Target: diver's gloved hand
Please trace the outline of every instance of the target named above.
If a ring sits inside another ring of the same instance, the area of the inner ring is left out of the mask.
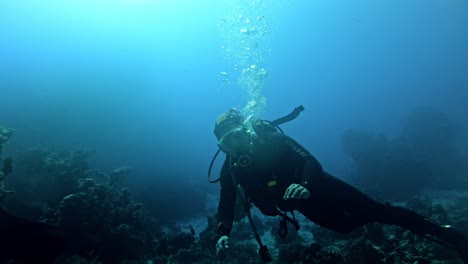
[[[216,253],[217,255],[225,249],[229,248],[228,241],[229,241],[229,237],[225,235],[220,237],[216,245]]]
[[[291,184],[286,190],[283,198],[284,200],[293,199],[305,199],[309,198],[310,194],[309,190],[308,190],[303,186],[299,184]]]

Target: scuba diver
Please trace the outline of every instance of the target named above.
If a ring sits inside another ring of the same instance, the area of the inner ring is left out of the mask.
[[[216,245],[217,254],[227,248],[229,237],[233,223],[236,199],[240,198],[254,231],[256,239],[260,247],[258,253],[263,263],[272,260],[267,247],[262,243],[253,223],[249,209],[251,201],[265,216],[281,216],[279,235],[284,238],[287,232],[287,222],[291,223],[299,230],[299,226],[294,216],[294,210],[298,211],[317,225],[338,232],[346,234],[357,228],[373,222],[399,226],[418,235],[429,237],[449,246],[456,250],[464,262],[468,264],[468,236],[448,225],[442,225],[408,209],[378,202],[347,183],[326,172],[312,154],[292,138],[282,133],[278,125],[294,119],[304,108],[300,106],[287,116],[274,121],[258,120],[246,120],[238,110],[231,109],[216,120],[214,132],[218,140],[219,149],[211,163],[208,175],[210,182],[220,181],[221,189],[218,210],[218,241]],[[227,154],[218,180],[212,180],[210,176],[212,165],[220,151]],[[287,213],[293,213],[291,218]]]

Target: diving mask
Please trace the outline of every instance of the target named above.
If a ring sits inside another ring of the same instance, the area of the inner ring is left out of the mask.
[[[236,157],[242,153],[253,153],[253,139],[255,134],[251,132],[243,126],[238,126],[227,133],[219,140],[218,145],[223,152],[232,156]]]

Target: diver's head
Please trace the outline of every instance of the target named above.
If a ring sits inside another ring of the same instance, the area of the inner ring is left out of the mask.
[[[238,128],[242,126],[244,121],[244,118],[240,111],[236,109],[232,108],[227,111],[227,112],[222,114],[216,119],[214,133],[219,141],[224,136],[232,130]]]
[[[242,114],[238,110],[234,109],[230,109],[228,112],[224,113],[216,120],[214,132],[218,140],[218,145],[223,152],[232,156],[237,157],[242,154],[252,153],[253,149],[253,141],[255,133],[244,125],[244,118]]]

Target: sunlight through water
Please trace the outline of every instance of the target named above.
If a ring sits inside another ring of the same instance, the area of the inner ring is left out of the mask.
[[[236,81],[239,87],[247,92],[247,102],[243,108],[243,112],[246,117],[258,118],[263,112],[266,106],[266,99],[263,94],[263,89],[268,72],[265,65],[265,55],[270,52],[271,38],[271,33],[269,21],[265,14],[266,8],[271,8],[270,1],[254,0],[227,0],[228,9],[227,14],[220,19],[218,26],[223,38],[222,55],[222,59],[229,69],[220,72],[223,83],[221,88],[226,87]]]

